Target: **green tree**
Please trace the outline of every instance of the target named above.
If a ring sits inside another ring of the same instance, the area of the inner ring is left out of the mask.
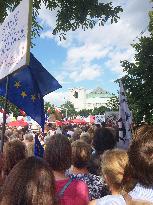
[[[46,113],[50,115],[55,113],[55,109],[53,105],[52,106],[50,102],[45,102],[44,107],[45,113]],[[49,112],[48,113],[48,111],[49,111]]]
[[[100,115],[98,114],[103,115],[106,111],[110,111],[108,110],[110,109],[104,106],[100,106],[99,108],[94,108],[93,112],[91,113],[94,115]]]
[[[14,117],[19,117],[17,116],[21,115],[20,109],[13,104],[8,101],[7,104],[7,111],[5,111],[9,114],[13,113]],[[0,97],[0,108],[3,109],[4,109],[5,102],[5,98],[1,96]]]
[[[32,24],[33,28],[32,33],[34,37],[38,34],[39,34],[39,30],[42,29],[42,28],[37,21],[37,16],[39,15],[39,11],[41,8],[41,4],[44,3],[47,9],[51,12],[56,9],[57,11],[56,21],[56,25],[53,31],[54,36],[58,33],[64,37],[65,33],[70,30],[74,31],[80,27],[83,29],[93,28],[98,20],[100,21],[99,25],[104,25],[104,24],[109,18],[111,21],[111,23],[116,22],[118,21],[119,15],[118,17],[119,12],[122,12],[122,8],[120,6],[114,7],[113,6],[111,2],[109,3],[101,3],[100,4],[98,0],[33,0],[33,20]],[[7,10],[11,11],[22,1],[20,0],[1,0],[0,3],[0,22],[1,24],[7,15]]]
[[[119,109],[119,100],[118,96],[117,96],[113,94],[113,95],[108,102],[107,101],[106,107],[113,111],[118,111]]]
[[[65,102],[62,106],[61,104],[61,111],[63,115],[63,117],[66,117],[66,113],[67,113],[67,117],[71,117],[75,116],[77,112],[76,111],[73,104],[69,101]]]
[[[78,115],[82,116],[87,117],[91,114],[92,114],[92,111],[94,110],[90,109],[83,109],[79,111],[78,110],[77,115]]]
[[[141,122],[143,118],[144,115],[145,117],[146,122],[151,123],[153,122],[153,82],[152,84],[153,76],[153,35],[149,36],[151,37],[142,37],[140,38],[138,43],[134,44],[133,47],[134,47],[136,52],[135,57],[135,62],[131,63],[127,61],[123,61],[122,64],[123,67],[125,72],[127,73],[123,79],[123,83],[124,83],[128,98],[128,101],[131,109],[133,113],[134,118],[137,123]]]

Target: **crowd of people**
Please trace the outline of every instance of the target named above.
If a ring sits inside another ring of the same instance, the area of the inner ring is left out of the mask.
[[[49,123],[45,128],[45,133],[38,133],[30,131],[28,127],[21,129],[7,127],[5,134],[4,147],[3,152],[0,156],[0,205],[144,205],[153,204],[153,127],[149,125],[145,124],[137,128],[133,134],[129,148],[125,150],[117,148],[118,134],[115,129],[109,128],[104,125],[68,126],[62,127],[56,127]],[[34,156],[34,143],[36,134],[41,144],[44,148],[43,158]]]

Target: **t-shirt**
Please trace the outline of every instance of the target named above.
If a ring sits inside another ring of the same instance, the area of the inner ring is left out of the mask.
[[[68,170],[66,174],[70,177],[75,179],[84,181],[87,185],[89,190],[89,199],[91,200],[98,199],[104,196],[109,194],[109,193],[108,189],[107,189],[103,179],[102,178],[102,177],[97,176],[90,173],[84,174],[76,174],[76,175],[70,172],[72,171]]]
[[[68,186],[63,195],[60,199],[61,205],[87,205],[89,201],[89,196],[88,189],[87,185],[83,182],[78,180],[73,180],[69,186]],[[61,180],[57,180],[56,183],[56,193],[59,193],[65,185],[69,180],[69,178],[67,179]]]
[[[101,198],[102,199],[97,199],[96,201],[96,205],[126,205],[126,203],[122,195],[108,195]]]
[[[134,200],[144,200],[150,202],[152,202],[153,204],[153,187],[151,188],[152,187],[148,188],[141,186],[143,185],[137,184],[135,187],[129,194],[132,198]]]
[[[72,135],[75,133],[72,131],[70,129],[67,133],[68,136],[69,134],[72,138]]]

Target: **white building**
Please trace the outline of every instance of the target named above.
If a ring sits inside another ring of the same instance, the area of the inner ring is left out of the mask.
[[[89,92],[83,88],[75,88],[69,89],[68,97],[68,101],[70,101],[74,106],[77,111],[84,109],[94,109],[96,107],[105,106],[108,101],[112,96],[109,92],[106,91],[99,87]]]

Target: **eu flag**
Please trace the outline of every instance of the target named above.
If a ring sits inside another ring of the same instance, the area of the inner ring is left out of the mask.
[[[12,74],[7,77],[9,77],[8,86],[8,95],[7,99],[12,103],[22,110],[24,110],[27,115],[29,116],[41,125],[42,129],[44,128],[45,119],[44,106],[44,102],[43,97],[47,94],[59,88],[61,88],[61,86],[58,82],[40,63],[31,53],[30,58],[30,65],[23,68]],[[5,78],[0,81],[0,95],[5,97],[6,91],[6,85],[7,79]]]
[[[44,149],[40,142],[37,135],[36,137],[35,135],[35,139],[34,150],[34,155],[37,157],[42,157],[43,159]]]

